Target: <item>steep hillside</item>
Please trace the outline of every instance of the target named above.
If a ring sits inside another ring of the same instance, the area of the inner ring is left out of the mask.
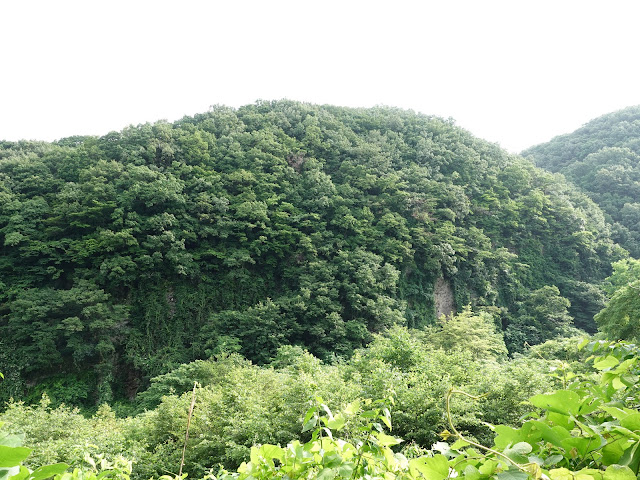
[[[93,402],[134,395],[150,377],[187,362],[223,351],[238,351],[258,364],[269,361],[281,344],[302,345],[323,359],[345,357],[371,339],[371,334],[398,323],[417,328],[434,323],[436,313],[470,305],[493,314],[512,351],[557,335],[572,323],[593,330],[593,316],[604,304],[599,285],[621,253],[611,240],[601,211],[586,197],[561,180],[443,120],[392,108],[352,109],[280,101],[259,103],[235,110],[222,107],[176,122],[139,125],[100,137],[72,137],[51,144],[30,142],[0,143],[0,362],[4,366],[6,394],[62,387],[73,402]]]
[[[553,172],[560,172],[586,192],[605,212],[608,220],[613,226],[612,237],[626,248],[636,257],[640,257],[640,106],[635,106],[602,116],[588,123],[571,134],[556,137],[548,143],[533,147],[522,153],[531,158],[537,165]]]

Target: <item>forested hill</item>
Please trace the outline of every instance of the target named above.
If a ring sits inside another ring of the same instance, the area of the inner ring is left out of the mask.
[[[604,305],[599,284],[622,251],[610,239],[602,212],[587,197],[559,179],[441,119],[390,108],[352,109],[280,101],[262,102],[235,110],[222,107],[175,122],[139,125],[100,137],[71,137],[52,143],[0,142],[0,360],[5,376],[3,395],[57,383],[70,385],[67,394],[102,401],[133,395],[147,379],[180,364],[223,351],[237,351],[257,363],[268,362],[281,344],[302,345],[322,359],[345,357],[379,331],[397,323],[419,328],[434,322],[437,307],[444,311],[449,300],[460,310],[468,304],[493,314],[512,351],[551,338],[571,324],[593,331],[593,317]]]
[[[612,237],[630,251],[635,258],[640,257],[640,106],[634,106],[602,116],[591,121],[573,133],[556,137],[549,142],[526,150],[523,155],[531,157],[537,165],[553,172],[560,172],[586,192],[604,211],[612,225]]]

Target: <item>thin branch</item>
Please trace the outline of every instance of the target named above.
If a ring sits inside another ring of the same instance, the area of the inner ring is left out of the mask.
[[[192,394],[192,398],[189,410],[184,444],[183,449],[179,471],[178,477],[182,477],[182,473],[183,469],[189,433],[190,425],[193,412],[195,406],[196,398],[196,394],[197,382],[194,382],[194,385]]]
[[[474,400],[478,400],[487,395],[475,396],[463,391],[450,388],[446,398],[446,412],[450,428],[455,436],[471,445],[493,454],[505,460],[522,471],[528,473],[527,469],[504,454],[500,452],[480,444],[470,439],[464,437],[456,428],[453,423],[450,407],[450,400],[453,393],[463,395]]]

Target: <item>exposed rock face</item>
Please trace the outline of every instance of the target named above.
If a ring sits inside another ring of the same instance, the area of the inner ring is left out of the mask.
[[[438,278],[435,283],[434,288],[434,301],[436,313],[436,319],[443,315],[447,316],[456,313],[454,297],[454,293],[449,281],[442,278]]]

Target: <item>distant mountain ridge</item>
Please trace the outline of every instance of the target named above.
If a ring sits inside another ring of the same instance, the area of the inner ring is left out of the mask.
[[[632,106],[594,119],[572,133],[556,137],[547,143],[535,146],[523,151],[522,155],[531,159],[540,167],[550,171],[561,173],[587,193],[604,211],[613,227],[612,238],[630,251],[636,258],[640,256],[640,106]]]

